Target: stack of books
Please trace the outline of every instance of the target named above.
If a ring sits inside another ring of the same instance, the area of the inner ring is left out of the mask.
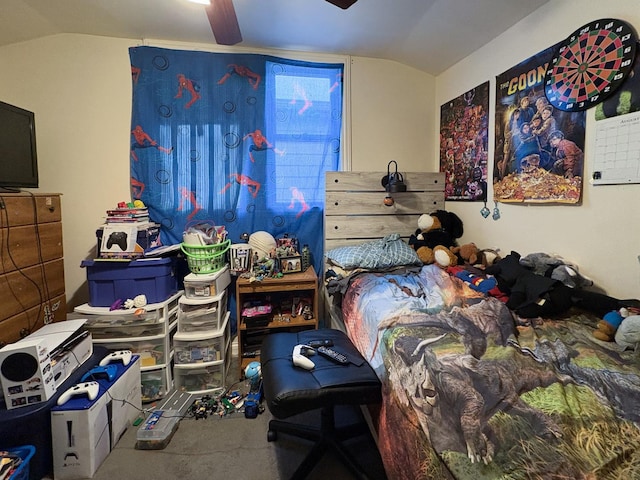
[[[123,208],[118,208],[106,211],[106,224],[132,224],[149,223],[149,215],[148,208],[144,207],[142,208],[127,207]]]

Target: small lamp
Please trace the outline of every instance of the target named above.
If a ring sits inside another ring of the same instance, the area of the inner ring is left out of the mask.
[[[394,206],[395,201],[390,193],[406,192],[407,188],[402,175],[397,169],[397,162],[391,160],[388,164],[387,175],[382,177],[381,183],[387,193],[383,202],[387,206]],[[394,171],[391,173],[391,164],[394,163]]]

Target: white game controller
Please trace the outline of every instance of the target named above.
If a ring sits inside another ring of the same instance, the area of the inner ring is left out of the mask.
[[[130,361],[133,353],[129,350],[121,350],[119,351],[115,351],[105,357],[100,361],[99,366],[105,366],[113,362],[121,361],[124,366],[128,365]]]
[[[94,381],[90,381],[88,382],[80,383],[70,388],[61,395],[58,399],[57,404],[62,405],[70,399],[75,396],[86,394],[89,400],[94,400],[97,398],[99,391],[99,386],[98,382]]]
[[[311,347],[307,345],[299,344],[294,347],[292,356],[294,365],[302,368],[308,370],[312,370],[315,366],[314,362],[305,355],[315,355],[315,350]]]

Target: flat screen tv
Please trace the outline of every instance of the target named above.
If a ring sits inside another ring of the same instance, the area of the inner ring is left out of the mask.
[[[7,191],[18,190],[22,188],[35,188],[39,187],[38,178],[36,139],[34,113],[16,106],[0,101],[0,189]]]

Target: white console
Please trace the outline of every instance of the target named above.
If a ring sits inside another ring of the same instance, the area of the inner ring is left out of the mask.
[[[56,392],[58,387],[83,363],[92,355],[93,347],[91,334],[83,330],[84,320],[71,320],[46,325],[32,334],[19,341],[0,349],[0,381],[6,405],[8,409],[31,405],[49,400]]]

